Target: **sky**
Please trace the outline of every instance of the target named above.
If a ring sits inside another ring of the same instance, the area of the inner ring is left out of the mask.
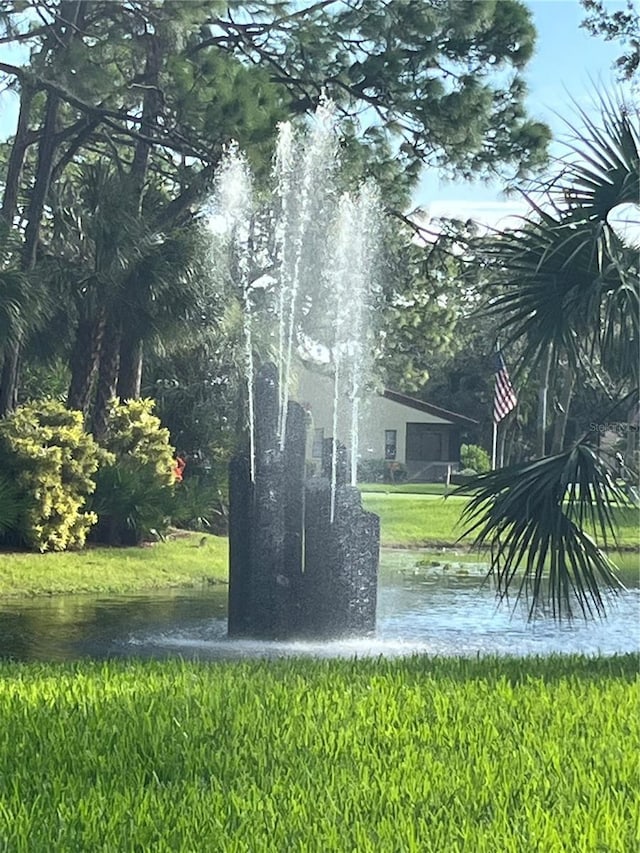
[[[536,50],[524,73],[529,89],[528,108],[532,117],[550,125],[555,136],[562,136],[565,126],[557,113],[561,113],[570,119],[575,115],[572,99],[587,109],[593,101],[594,84],[608,88],[616,86],[616,71],[611,67],[624,48],[617,42],[607,42],[579,27],[586,14],[578,0],[523,0],[531,11],[538,34]],[[449,216],[465,220],[471,218],[488,225],[504,227],[510,224],[509,215],[525,213],[526,203],[515,198],[506,199],[499,184],[487,186],[480,183],[448,183],[439,181],[437,175],[425,173],[414,195],[415,206],[427,210],[431,217]],[[608,12],[626,8],[625,0],[604,0]],[[550,151],[559,153],[561,149],[554,145]]]

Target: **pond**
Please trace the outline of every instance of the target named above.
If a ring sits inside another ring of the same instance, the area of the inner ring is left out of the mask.
[[[170,657],[209,660],[305,655],[318,657],[395,656],[422,653],[444,655],[510,654],[521,655],[577,652],[611,654],[640,649],[640,589],[633,588],[616,597],[608,606],[608,619],[557,624],[544,617],[528,624],[525,607],[497,607],[493,590],[483,582],[485,567],[480,564],[428,562],[426,566],[416,566],[416,552],[387,551],[382,554],[376,637],[332,642],[267,642],[226,638],[226,585],[113,597],[80,595],[5,601],[0,604],[0,658],[28,661],[66,661],[90,657],[98,659],[125,657],[163,658]]]

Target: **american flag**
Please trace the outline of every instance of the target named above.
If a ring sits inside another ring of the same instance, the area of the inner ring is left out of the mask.
[[[503,420],[517,405],[517,397],[509,376],[501,351],[497,350],[495,354],[495,388],[494,397],[493,420],[496,424]]]

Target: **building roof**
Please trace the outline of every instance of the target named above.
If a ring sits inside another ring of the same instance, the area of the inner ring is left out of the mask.
[[[427,413],[450,421],[461,426],[476,426],[478,421],[458,413],[453,412],[415,398],[400,393],[389,389],[385,389],[382,396],[392,401],[413,409]]]

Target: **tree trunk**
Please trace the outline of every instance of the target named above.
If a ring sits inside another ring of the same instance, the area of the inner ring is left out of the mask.
[[[35,266],[42,215],[50,183],[54,155],[56,148],[55,136],[59,104],[59,97],[51,92],[47,97],[46,107],[38,153],[38,161],[35,179],[30,198],[23,251],[23,261],[22,266],[25,271],[32,270]]]
[[[163,53],[159,37],[155,34],[148,36],[146,57],[144,73],[144,82],[145,90],[143,100],[140,130],[142,134],[150,135],[156,126],[161,104],[159,88],[159,76],[163,59]],[[140,211],[143,195],[151,144],[140,138],[136,144],[130,172],[130,177],[134,194]]]
[[[97,440],[103,439],[106,431],[109,407],[112,400],[116,397],[122,329],[120,321],[112,317],[106,323],[101,345],[96,397],[92,420],[92,433]]]
[[[559,404],[554,414],[554,420],[552,442],[550,452],[552,456],[562,452],[564,445],[566,429],[575,379],[575,374],[571,366],[567,364],[564,368],[564,373],[562,386],[558,403]]]
[[[35,266],[43,211],[49,189],[56,145],[56,128],[60,98],[53,92],[49,90],[38,148],[38,160],[26,218],[27,224],[25,228],[21,267],[24,272],[31,272]],[[18,121],[17,147],[11,153],[3,203],[2,216],[7,221],[13,221],[18,195],[19,182],[25,155],[22,147],[26,148],[26,136],[33,93],[26,88],[20,103],[20,115]],[[0,418],[16,407],[20,380],[20,355],[22,343],[19,339],[5,348],[0,393]],[[65,54],[75,35],[77,29],[82,27],[84,0],[69,0],[60,4],[59,31],[54,33],[58,59]]]
[[[92,392],[99,365],[101,345],[104,331],[104,315],[96,318],[85,317],[81,319],[76,330],[75,339],[70,361],[71,377],[67,400],[67,408],[82,411],[85,416],[89,413]]]
[[[13,223],[17,213],[20,182],[25,157],[28,145],[28,127],[34,93],[34,89],[24,84],[21,92],[19,113],[16,133],[12,145],[7,167],[3,197],[2,208],[0,216],[10,227]]]
[[[31,193],[26,226],[23,253],[23,269],[27,271],[32,270],[35,265],[43,210],[50,185],[57,145],[56,129],[60,99],[56,93],[48,91],[45,112],[38,150],[38,160],[34,184]],[[82,26],[84,9],[82,0],[73,0],[61,3],[59,20],[62,24],[62,33],[56,37],[60,52],[57,62],[64,63],[64,56],[75,35],[77,29]]]
[[[143,344],[142,340],[131,335],[123,335],[121,342],[120,351],[119,374],[117,388],[117,395],[121,400],[140,399],[143,359]]]
[[[0,418],[13,410],[17,407],[17,396],[19,380],[19,368],[21,347],[17,344],[7,344],[4,349],[4,356],[0,378]]]
[[[29,272],[35,267],[41,220],[45,201],[49,186],[55,148],[55,131],[59,101],[58,95],[49,94],[47,102],[38,154],[38,163],[29,205],[21,265],[22,271]],[[4,416],[15,408],[17,404],[20,370],[21,339],[19,338],[5,346],[0,393],[0,417]]]
[[[59,96],[50,90],[47,97],[44,117],[38,150],[37,167],[29,202],[21,263],[22,271],[31,272],[35,266],[43,211],[50,184],[56,145],[56,128],[59,104]],[[22,342],[18,339],[5,347],[0,392],[0,418],[16,407],[18,394],[20,361]],[[57,37],[63,53],[72,40],[81,17],[83,2],[70,2],[61,4],[61,10],[65,14],[59,19],[64,22],[63,37]],[[14,205],[17,203],[17,186],[24,156],[17,152],[14,167],[16,174],[12,176],[12,182],[9,192],[9,202]],[[3,201],[3,218],[11,213],[8,205],[5,213]],[[28,115],[26,109],[24,122],[28,122]],[[25,107],[30,106],[28,96]]]
[[[17,213],[19,188],[28,143],[27,139],[29,121],[34,92],[33,88],[24,85],[21,92],[18,123],[8,162],[0,217],[11,228]],[[4,354],[0,379],[0,416],[16,408],[17,400],[20,348],[14,344],[7,344],[4,348]]]
[[[107,327],[105,341],[106,347],[101,354],[97,394],[93,422],[93,434],[99,439],[104,433],[109,401],[117,395],[123,399],[135,399],[140,397],[142,362],[142,342],[133,338],[127,341],[123,337],[122,322],[113,328]],[[159,87],[159,76],[164,56],[158,33],[148,36],[144,78],[145,91],[143,98],[140,131],[149,134],[156,125],[161,105]],[[140,138],[136,143],[133,159],[129,173],[129,179],[133,189],[133,196],[136,214],[141,215],[151,144]]]
[[[29,120],[34,91],[31,87],[26,86],[22,88],[18,124],[8,163],[0,217],[11,228],[18,209],[18,197],[21,176],[28,144],[27,139]],[[19,376],[20,347],[17,341],[4,346],[2,368],[0,376],[0,417],[16,408]]]

